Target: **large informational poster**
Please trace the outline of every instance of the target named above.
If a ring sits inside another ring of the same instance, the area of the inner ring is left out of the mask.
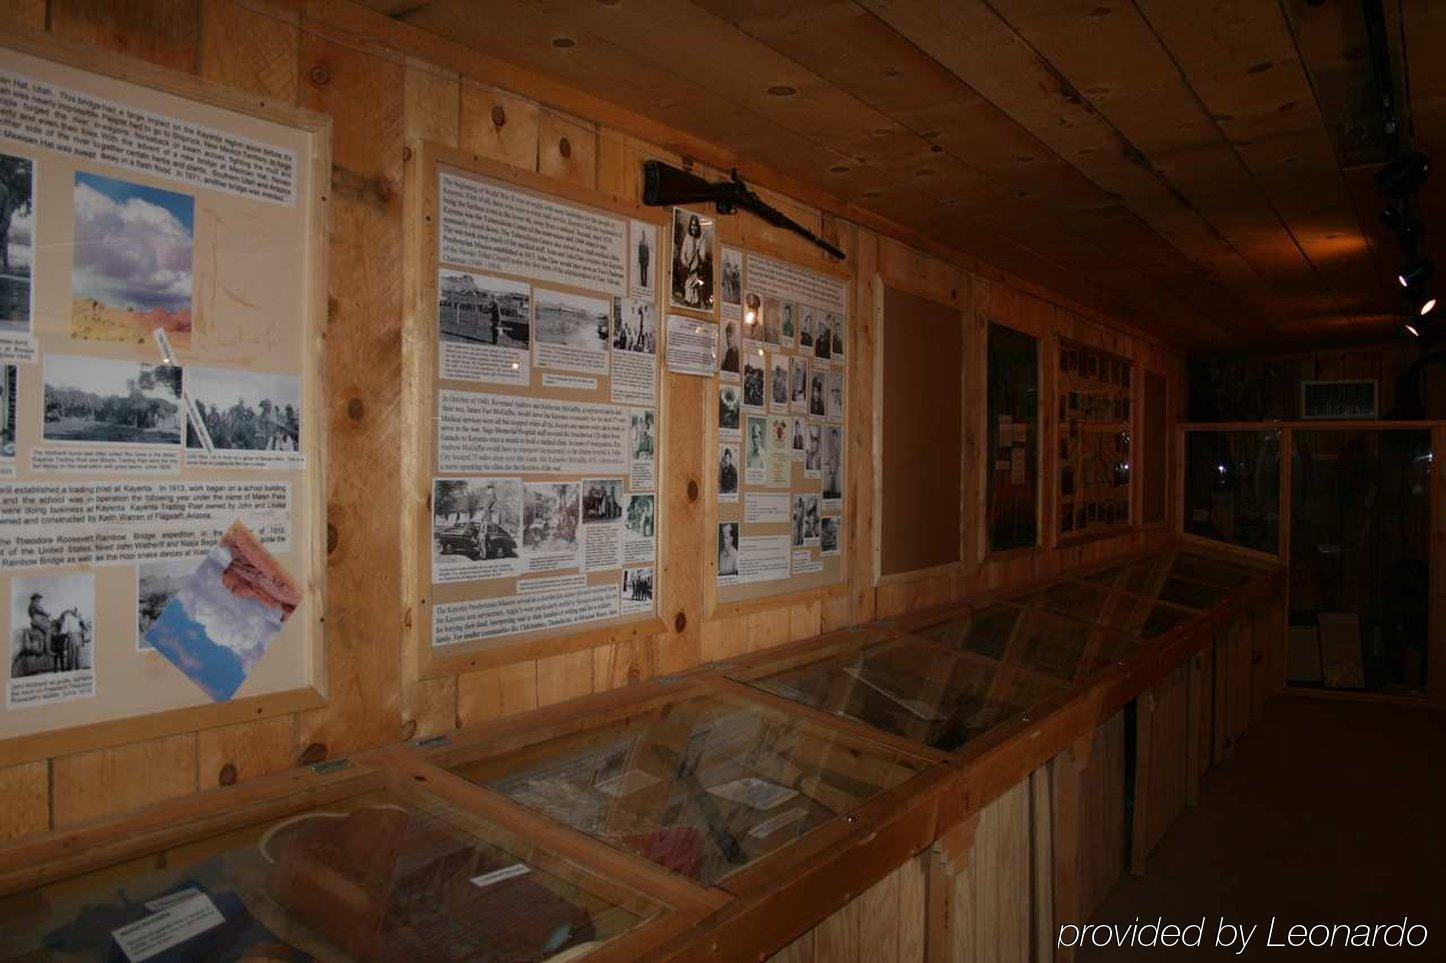
[[[239,520],[256,539],[239,535],[280,581],[309,587],[320,552],[316,315],[320,300],[321,223],[314,169],[325,150],[320,120],[295,112],[295,124],[212,106],[200,84],[183,96],[0,47],[0,476],[0,594],[9,656],[0,736],[13,737],[244,697],[311,690],[318,661],[320,600],[307,590],[284,623],[248,622],[248,601],[224,621],[203,610],[213,598],[183,590],[209,557],[224,579],[223,594],[240,585],[221,537]],[[175,598],[193,630],[162,657],[145,636]],[[201,662],[213,657],[231,667],[225,686],[203,688]]]
[[[658,577],[659,495],[660,224],[599,196],[565,197],[447,163],[435,165],[435,259],[426,258],[430,296],[421,307],[436,361],[426,382],[430,411],[427,493],[429,508],[424,584],[430,584],[427,630],[433,652],[466,645],[500,647],[531,638],[585,630],[596,625],[654,617]]]
[[[1057,533],[1061,541],[1111,534],[1130,526],[1131,434],[1131,400],[1132,366],[1129,360],[1078,342],[1060,339],[1058,350],[1058,442]]]
[[[849,282],[843,277],[822,273],[755,252],[723,246],[721,256],[714,444],[717,545],[714,572],[717,601],[728,602],[835,584],[843,579]]]

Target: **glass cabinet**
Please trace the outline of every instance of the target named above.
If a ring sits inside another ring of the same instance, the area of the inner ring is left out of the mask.
[[[172,822],[130,833],[123,843],[78,855],[61,839],[41,839],[32,849],[40,860],[48,847],[63,854],[43,869],[54,878],[0,898],[0,959],[206,961],[558,961],[585,956],[664,913],[664,905],[503,829],[479,813],[454,805],[400,774],[362,765],[328,778],[304,770],[288,775],[271,794],[244,787],[254,803],[235,811],[207,811],[204,798],[189,815],[194,832],[180,832]]]

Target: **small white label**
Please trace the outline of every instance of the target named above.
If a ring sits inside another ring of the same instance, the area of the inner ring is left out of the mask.
[[[112,936],[131,963],[139,963],[185,942],[200,934],[223,924],[225,919],[207,895],[197,891],[183,899],[174,902],[149,916],[114,931]]]
[[[759,823],[750,830],[748,834],[751,838],[762,839],[785,827],[803,819],[806,814],[805,807],[794,807]]]
[[[529,873],[532,869],[527,864],[519,862],[503,868],[471,878],[470,882],[475,886],[483,888],[496,884],[509,879]]]
[[[597,378],[558,374],[549,372],[543,374],[542,384],[547,387],[596,391],[599,383]]]
[[[33,335],[26,333],[17,333],[13,334],[0,335],[0,362],[23,364],[35,363],[38,353],[37,343]]]
[[[763,811],[770,810],[798,795],[797,791],[757,777],[744,777],[730,782],[706,788],[709,793],[729,801]]]
[[[620,798],[633,794],[656,784],[661,781],[658,777],[644,771],[635,768],[621,774],[594,784],[595,789],[613,798]]]

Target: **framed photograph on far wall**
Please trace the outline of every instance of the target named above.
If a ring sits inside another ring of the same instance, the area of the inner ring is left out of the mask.
[[[987,329],[987,420],[986,433],[988,448],[986,463],[987,513],[987,552],[998,552],[1031,547],[1038,543],[1039,477],[1039,339],[991,321]]]

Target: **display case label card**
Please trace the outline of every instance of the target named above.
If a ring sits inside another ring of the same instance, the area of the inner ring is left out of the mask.
[[[174,902],[158,912],[114,931],[112,936],[131,963],[140,963],[187,941],[200,934],[225,923],[225,919],[208,896],[198,891],[188,898]]]
[[[770,810],[798,795],[797,791],[757,777],[743,777],[732,781],[707,788],[709,793],[729,801],[763,811]]]
[[[509,866],[471,878],[469,882],[480,888],[485,888],[515,877],[527,874],[531,871],[531,867],[524,863],[519,862]]]

